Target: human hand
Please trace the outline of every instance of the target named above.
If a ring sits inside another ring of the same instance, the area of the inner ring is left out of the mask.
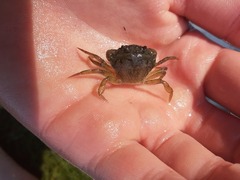
[[[240,160],[239,139],[240,122],[236,117],[221,111],[207,102],[204,95],[207,95],[239,115],[240,111],[237,104],[240,98],[240,94],[236,94],[240,88],[239,78],[240,54],[234,51],[224,49],[212,43],[196,32],[185,32],[187,27],[184,17],[204,27],[238,46],[239,33],[237,28],[239,23],[233,20],[239,12],[237,3],[228,8],[233,10],[228,14],[224,14],[226,7],[215,1],[207,2],[196,1],[186,4],[178,4],[165,1],[143,1],[139,2],[125,1],[98,2],[72,1],[41,2],[36,0],[32,4],[28,2],[15,2],[14,8],[9,1],[1,6],[1,23],[4,27],[1,32],[1,48],[0,102],[21,122],[52,148],[71,162],[97,179],[137,179],[182,178],[193,179],[208,178],[217,179],[227,177],[232,179],[240,176],[240,168],[238,164]],[[168,95],[161,85],[143,85],[136,88],[129,86],[108,86],[104,94],[109,103],[100,99],[95,92],[101,80],[101,76],[86,76],[78,78],[67,78],[77,72],[87,69],[91,66],[84,54],[77,54],[76,46],[104,57],[106,50],[119,47],[126,42],[130,44],[137,43],[157,49],[159,59],[171,55],[177,56],[180,60],[166,64],[169,68],[167,74],[164,78],[174,89],[174,95],[172,101],[168,104]],[[216,22],[214,17],[222,20]]]

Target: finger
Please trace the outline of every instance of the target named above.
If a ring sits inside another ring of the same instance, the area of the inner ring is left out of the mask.
[[[239,101],[240,101],[240,80],[239,82],[240,73],[239,68],[240,70],[240,53],[238,52],[233,51],[229,50],[223,50],[218,56],[215,61],[208,73],[205,79],[204,87],[207,95],[208,96],[228,109],[232,112],[238,115],[240,115]]]
[[[26,170],[21,167],[10,157],[0,148],[0,160],[1,158],[0,165],[0,179],[16,179],[13,177],[16,177],[18,179],[37,180],[33,175],[29,174]]]
[[[207,103],[203,103],[202,105],[198,106],[198,111],[192,114],[191,120],[189,120],[187,125],[183,131],[191,136],[199,142],[216,155],[221,157],[230,162],[236,163],[240,163],[240,138],[239,134],[240,130],[240,120],[235,117],[222,111],[211,105]]]
[[[21,2],[19,1],[5,1],[1,3],[0,10],[0,22],[3,26],[1,27],[0,36],[1,47],[0,52],[0,104],[12,114],[16,119],[21,120],[24,125],[28,127],[37,120],[37,100],[36,75],[35,68],[36,68],[33,44],[33,40],[32,33],[33,35],[32,10],[32,2],[28,1]]]
[[[158,148],[154,151],[155,155],[172,168],[182,175],[188,179],[226,179],[228,178],[233,179],[240,176],[240,165],[233,165],[216,156],[191,137],[181,132],[179,132],[174,135],[170,137],[164,142],[160,144]],[[223,170],[225,171],[220,171]]]
[[[240,13],[239,9],[240,7],[240,1],[231,0],[225,1],[215,1],[217,0],[209,1],[202,1],[195,0],[191,1],[180,1],[174,1],[174,4],[172,6],[172,11],[179,15],[184,16],[191,21],[204,28],[211,32],[217,36],[230,42],[235,45],[240,46],[239,37],[240,39],[240,33],[239,29],[240,23],[240,17],[239,19]]]
[[[87,3],[77,3],[71,0],[67,1],[67,5],[71,12],[77,16],[80,19],[84,21],[95,29],[109,37],[122,41],[123,39],[130,42],[134,42],[138,44],[142,44],[144,42],[151,46],[156,45],[161,45],[168,44],[175,40],[185,32],[187,28],[187,25],[184,19],[169,11],[170,5],[168,1],[158,1],[154,0],[146,1],[135,1],[123,0],[120,5],[117,0],[110,3],[107,1],[96,1],[92,0]],[[129,19],[134,20],[134,23],[130,23]],[[92,11],[94,8],[94,13],[88,13]]]
[[[86,97],[79,103],[75,103],[60,114],[43,128],[41,134],[41,139],[48,143],[48,145],[54,149],[65,158],[94,177],[98,179],[156,179],[164,177],[168,179],[183,178],[162,162],[148,150],[134,140],[139,138],[139,121],[133,121],[138,119],[139,115],[136,111],[135,107],[131,106],[128,102],[118,103],[106,103],[95,97]],[[123,106],[128,111],[122,111]]]
[[[98,179],[153,179],[184,179],[184,178],[166,165],[162,162],[148,150],[141,145],[136,142],[132,142],[120,148],[107,156],[98,164],[96,169],[95,176]]]

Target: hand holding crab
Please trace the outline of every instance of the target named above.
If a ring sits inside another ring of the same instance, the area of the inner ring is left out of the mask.
[[[173,94],[173,90],[167,82],[162,79],[166,75],[167,67],[159,67],[157,66],[169,60],[178,59],[174,56],[168,56],[157,62],[156,61],[157,52],[153,49],[145,47],[147,46],[131,45],[124,45],[117,49],[111,49],[106,52],[106,56],[110,64],[109,64],[97,55],[89,52],[80,48],[77,48],[85,53],[89,55],[89,60],[99,68],[94,69],[90,69],[79,72],[69,77],[75,77],[79,75],[86,74],[92,74],[94,73],[101,74],[105,77],[100,84],[98,91],[99,96],[106,100],[103,95],[105,88],[106,83],[109,82],[113,84],[163,84],[164,88],[169,94],[169,102],[171,101]]]

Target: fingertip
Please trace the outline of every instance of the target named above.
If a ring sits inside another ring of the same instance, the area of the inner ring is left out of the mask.
[[[238,52],[226,49],[221,52],[220,52],[212,66],[206,76],[204,84],[204,87],[206,95],[211,99],[217,102],[228,109],[232,112],[238,115],[240,114],[239,104],[240,98],[240,94],[238,93],[240,90],[240,80],[239,82],[240,73],[239,68],[240,70],[240,53]]]

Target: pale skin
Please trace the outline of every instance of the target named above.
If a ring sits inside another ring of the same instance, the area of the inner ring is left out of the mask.
[[[222,178],[237,179],[240,175],[240,152],[240,123],[239,119],[214,107],[206,101],[205,95],[217,101],[236,114],[240,114],[239,102],[240,98],[240,85],[239,81],[240,73],[240,52],[224,49],[207,40],[197,32],[188,32],[184,17],[202,26],[218,36],[239,47],[240,34],[238,22],[240,2],[222,3],[218,1],[155,1],[134,1],[134,7],[131,0],[117,1],[87,1],[55,1],[44,1],[44,4],[37,0],[32,3],[16,1],[7,1],[1,4],[0,10],[1,14],[0,21],[4,25],[0,32],[1,43],[0,54],[0,103],[23,124],[54,150],[96,179],[185,179],[217,179]],[[157,50],[159,60],[169,55],[174,55],[180,59],[175,62],[167,62],[168,72],[164,78],[173,88],[174,92],[170,105],[168,101],[168,94],[161,85],[143,85],[136,88],[127,85],[123,86],[108,86],[108,90],[105,95],[109,102],[104,101],[97,96],[96,89],[101,79],[100,75],[86,75],[82,78],[68,78],[73,74],[91,67],[86,55],[77,53],[77,46],[104,57],[106,50],[120,47],[123,43],[147,45]],[[104,17],[111,17],[108,21]]]

